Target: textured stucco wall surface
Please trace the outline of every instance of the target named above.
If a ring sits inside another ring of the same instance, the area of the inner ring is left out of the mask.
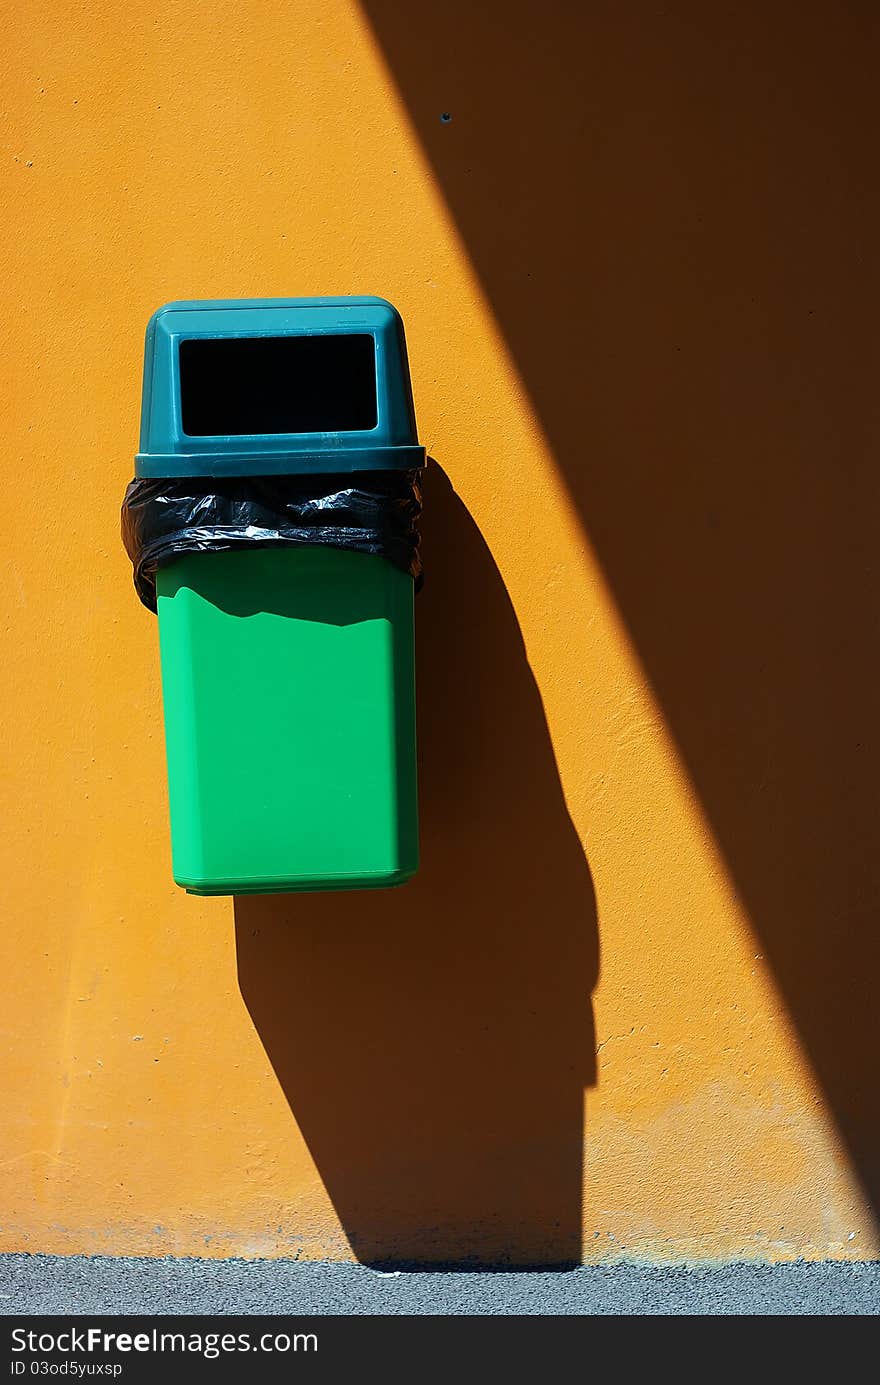
[[[2,477],[2,929],[0,1247],[8,1251],[556,1263],[614,1258],[863,1259],[877,1253],[876,926],[876,471],[869,448],[867,5],[745,7],[570,5],[415,8],[404,33],[387,6],[341,0],[51,3],[3,7]],[[242,901],[190,899],[171,884],[156,624],[134,598],[117,515],[136,444],[143,328],[153,308],[171,298],[354,293],[390,297],[406,322],[420,434],[436,460],[426,486],[425,583],[418,614],[423,871],[400,892]]]

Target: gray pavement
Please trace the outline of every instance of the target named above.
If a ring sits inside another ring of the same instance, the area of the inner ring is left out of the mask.
[[[0,1314],[265,1314],[664,1315],[677,1314],[876,1315],[880,1309],[880,1262],[854,1263],[725,1264],[682,1267],[620,1263],[562,1271],[485,1271],[431,1270],[383,1272],[352,1264],[260,1260],[102,1257],[0,1254]]]

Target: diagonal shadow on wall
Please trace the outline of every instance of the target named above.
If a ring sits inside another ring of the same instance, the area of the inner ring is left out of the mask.
[[[367,1263],[573,1264],[581,1258],[584,1087],[595,1079],[595,1039],[590,996],[598,968],[597,921],[590,873],[565,805],[544,714],[509,596],[483,539],[440,468],[431,462],[425,484],[424,546],[427,579],[417,604],[417,667],[422,865],[405,889],[317,895],[237,898],[234,906],[240,990],[356,1257]]]
[[[880,580],[875,412],[867,409],[874,383],[876,188],[870,82],[872,4],[752,6],[503,0],[402,6],[395,0],[361,0],[598,555],[739,891],[867,1192],[877,1206],[880,1189],[880,1098],[875,991],[880,970],[877,687]]]

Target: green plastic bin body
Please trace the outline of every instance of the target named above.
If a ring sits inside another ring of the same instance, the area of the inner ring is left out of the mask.
[[[412,578],[383,558],[326,547],[283,548],[259,548],[185,556],[158,570],[157,589],[174,879],[191,893],[204,895],[385,887],[405,882],[418,865]]]

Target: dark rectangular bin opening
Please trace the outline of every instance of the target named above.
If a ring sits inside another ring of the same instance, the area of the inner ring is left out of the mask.
[[[183,430],[187,435],[198,436],[364,431],[377,425],[376,375],[374,337],[367,333],[316,336],[254,337],[215,339],[184,339],[179,343],[180,385]]]

